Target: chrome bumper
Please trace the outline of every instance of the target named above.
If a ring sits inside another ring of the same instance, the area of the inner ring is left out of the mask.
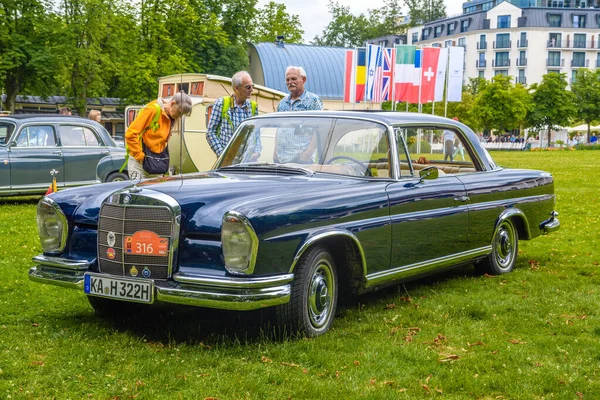
[[[252,310],[282,304],[289,303],[293,274],[288,274],[265,277],[250,277],[246,278],[230,277],[215,277],[203,275],[185,275],[177,273],[173,275],[170,286],[158,286],[162,282],[155,282],[155,299],[162,302],[231,310]],[[89,271],[90,263],[86,261],[72,260],[62,258],[39,255],[32,258],[38,265],[29,269],[29,277],[32,281],[75,289],[83,290],[84,274]]]
[[[556,218],[559,214],[558,212],[554,211],[553,211],[550,218],[549,219],[544,221],[540,224],[540,228],[543,232],[543,234],[547,234],[556,231],[560,228],[560,221]]]

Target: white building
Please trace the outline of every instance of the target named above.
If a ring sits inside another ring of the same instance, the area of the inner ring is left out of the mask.
[[[569,83],[572,83],[578,69],[583,68],[595,69],[600,65],[600,5],[600,0],[474,0],[463,3],[463,15],[437,20],[408,30],[407,43],[419,46],[465,46],[464,79],[482,77],[488,80],[499,74],[511,76],[514,82],[530,85],[541,82],[543,75],[550,72],[566,73]]]

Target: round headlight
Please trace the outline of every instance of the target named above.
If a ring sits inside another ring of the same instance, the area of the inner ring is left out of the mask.
[[[38,202],[36,218],[41,247],[44,253],[59,253],[64,250],[66,243],[68,228],[66,217],[56,202],[47,197],[45,197]]]
[[[250,274],[253,272],[258,246],[258,239],[252,227],[246,217],[239,213],[233,211],[224,214],[221,233],[222,246],[226,270],[231,273],[237,273]]]

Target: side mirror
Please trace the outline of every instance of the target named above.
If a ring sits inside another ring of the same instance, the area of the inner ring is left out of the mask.
[[[419,171],[419,176],[421,180],[428,180],[437,179],[439,176],[439,170],[434,166],[429,166],[424,168]]]

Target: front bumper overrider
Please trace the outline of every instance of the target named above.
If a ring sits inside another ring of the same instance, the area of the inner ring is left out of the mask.
[[[175,273],[169,281],[154,281],[154,297],[156,301],[212,308],[232,310],[251,310],[289,303],[293,274],[288,274],[260,277],[232,277],[197,275]],[[32,258],[37,265],[29,270],[29,276],[30,280],[41,283],[50,284],[83,291],[84,287],[84,274],[91,271],[89,262],[85,260],[73,260],[57,257],[38,255]]]

